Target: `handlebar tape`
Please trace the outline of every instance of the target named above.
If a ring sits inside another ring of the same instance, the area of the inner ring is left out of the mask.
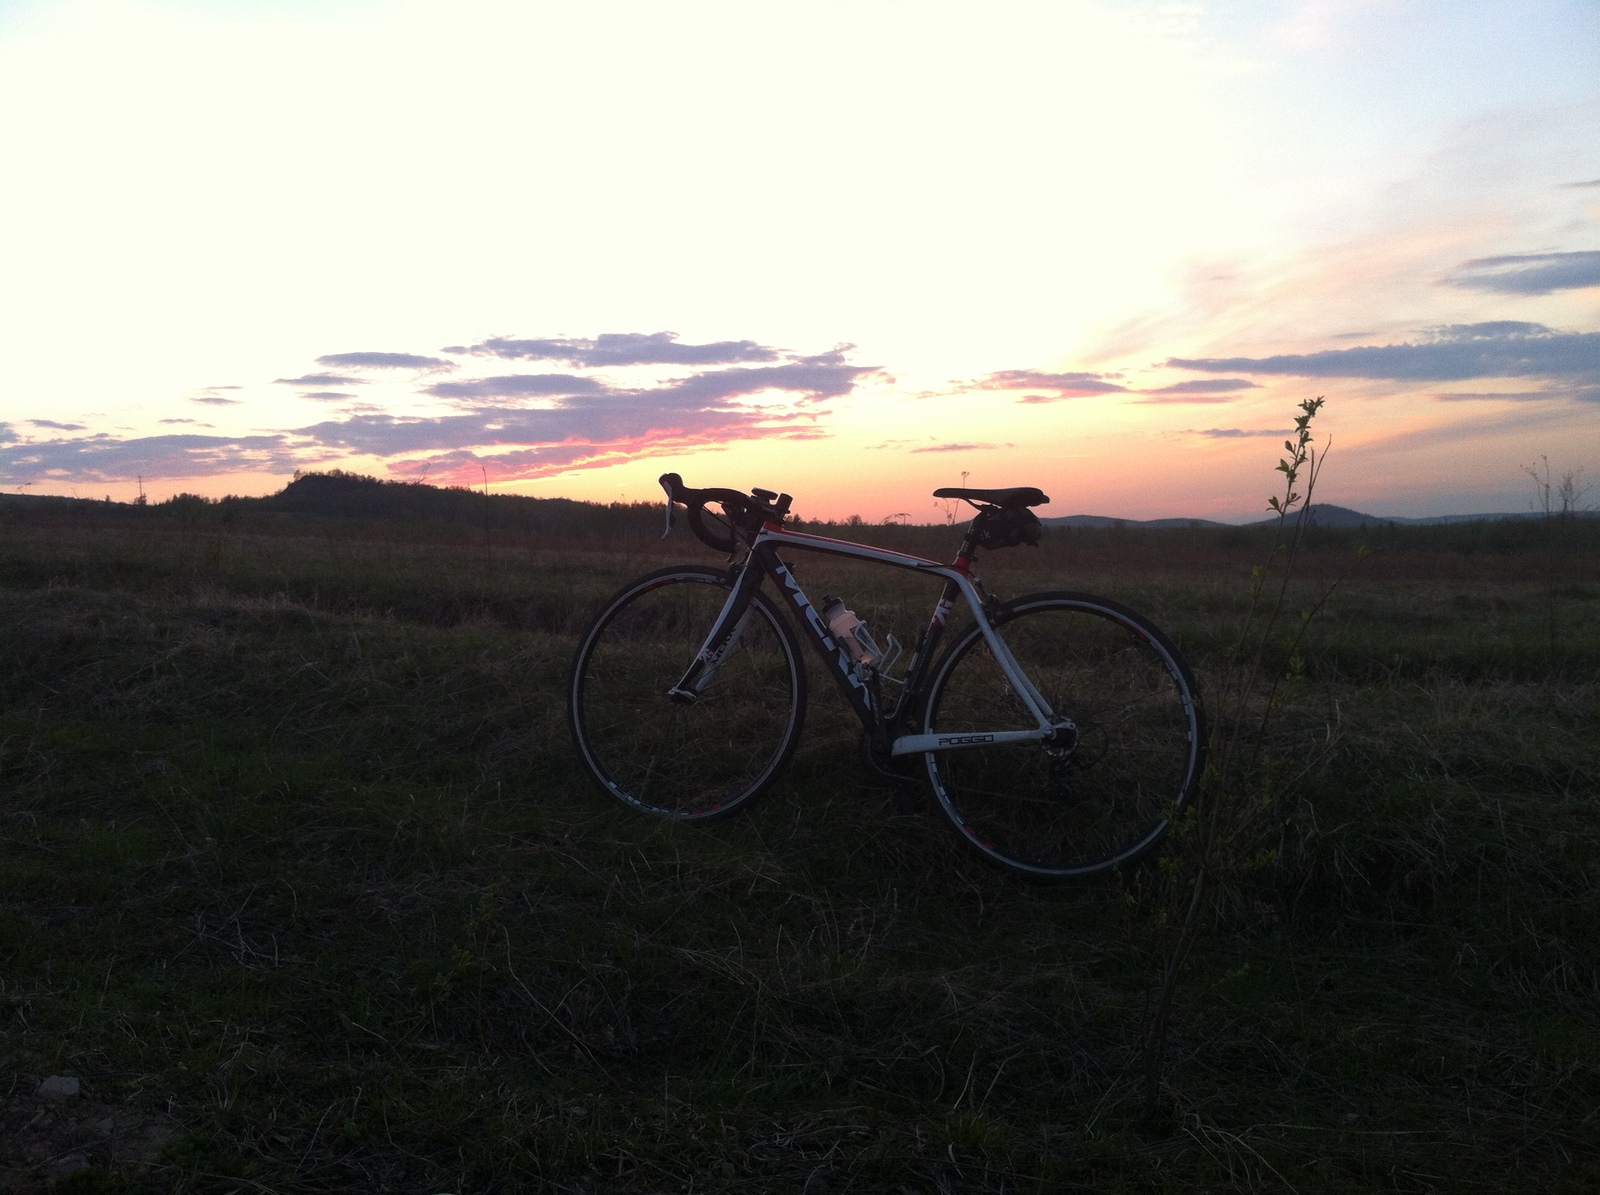
[[[696,537],[716,551],[730,553],[736,550],[737,544],[732,536],[724,536],[706,525],[703,516],[704,507],[709,502],[720,504],[732,519],[739,521],[756,512],[755,504],[749,496],[739,491],[722,488],[695,489],[684,485],[679,474],[669,473],[661,476],[658,481],[668,496],[670,529],[671,505],[674,501],[685,506],[690,527]]]

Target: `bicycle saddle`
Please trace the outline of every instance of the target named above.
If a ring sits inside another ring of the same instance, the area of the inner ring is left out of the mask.
[[[1013,487],[1000,489],[941,488],[934,491],[932,496],[939,498],[961,499],[976,503],[986,503],[1005,509],[1039,506],[1050,502],[1049,497],[1035,487]]]

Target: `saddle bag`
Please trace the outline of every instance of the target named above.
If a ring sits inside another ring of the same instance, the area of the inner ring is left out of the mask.
[[[980,525],[977,529],[977,542],[980,547],[992,550],[1025,544],[1037,547],[1044,527],[1031,510],[1023,507],[1009,509],[997,509],[984,512]]]

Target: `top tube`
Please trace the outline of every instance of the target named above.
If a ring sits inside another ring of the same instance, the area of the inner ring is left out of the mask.
[[[769,521],[755,539],[753,547],[758,548],[772,544],[781,544],[799,549],[854,557],[917,572],[934,572],[940,575],[955,573],[965,576],[970,574],[970,566],[966,557],[960,554],[953,564],[945,564],[910,554],[851,541],[791,530]]]

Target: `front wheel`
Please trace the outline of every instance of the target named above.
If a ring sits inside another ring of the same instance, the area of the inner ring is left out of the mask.
[[[1130,862],[1154,847],[1197,786],[1205,753],[1203,717],[1193,676],[1170,639],[1142,616],[1108,599],[1077,593],[1045,593],[1003,604],[991,624],[1062,726],[1052,741],[928,752],[924,759],[936,801],[962,838],[992,862],[1036,880],[1051,881],[1092,874]],[[934,672],[924,713],[924,733],[949,734],[1031,729],[1038,726],[976,625],[953,644]]]
[[[667,696],[700,650],[731,590],[725,573],[698,565],[659,569],[630,583],[609,600],[583,634],[568,684],[568,714],[574,741],[586,770],[606,791],[638,809],[680,820],[705,820],[731,813],[763,792],[789,760],[800,733],[805,707],[805,675],[794,633],[783,615],[763,593],[755,592],[749,613],[709,682],[694,701],[685,703]]]

